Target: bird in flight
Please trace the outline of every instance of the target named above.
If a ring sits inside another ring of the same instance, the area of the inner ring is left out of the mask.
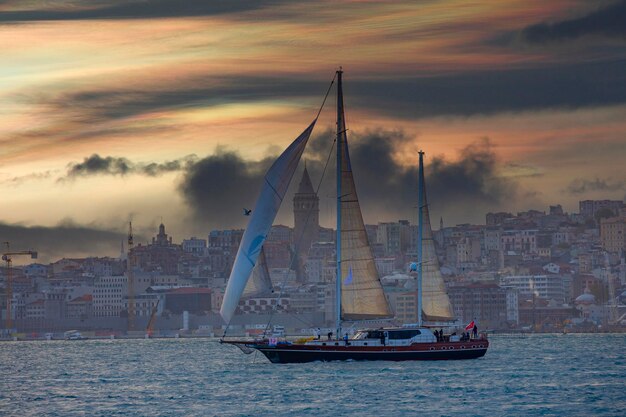
[[[253,210],[249,209],[243,208],[243,212],[245,216],[250,216],[250,215],[252,211]]]

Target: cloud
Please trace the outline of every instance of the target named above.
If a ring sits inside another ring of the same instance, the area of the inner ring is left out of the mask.
[[[60,181],[82,177],[96,175],[118,175],[123,176],[129,174],[139,174],[153,177],[161,175],[165,173],[182,170],[185,167],[194,163],[198,158],[194,155],[189,155],[180,159],[161,163],[152,162],[147,164],[141,163],[134,163],[127,159],[122,157],[111,157],[113,156],[102,157],[98,154],[94,154],[89,157],[84,158],[83,162],[79,163],[70,163],[65,177],[60,179]]]
[[[521,33],[523,39],[527,42],[533,44],[543,44],[551,42],[570,40],[588,36],[594,36],[608,38],[626,39],[626,0],[622,0],[607,5],[579,18],[571,19],[553,23],[541,23],[526,27]]]
[[[415,217],[417,201],[418,157],[413,139],[400,130],[378,129],[361,133],[353,133],[349,139],[350,155],[361,205],[369,220],[385,218],[389,220]],[[459,150],[457,160],[448,160],[441,156],[425,155],[425,168],[427,196],[431,209],[443,216],[465,221],[475,221],[482,220],[485,212],[509,205],[516,198],[520,195],[520,188],[515,180],[503,174],[502,166],[495,153],[493,143],[486,137]],[[415,165],[409,166],[399,163],[399,156],[407,152],[414,152]]]
[[[496,206],[503,204],[507,200],[516,196],[517,190],[517,184],[511,180],[501,176],[498,172],[498,161],[491,142],[487,137],[479,141],[469,145],[460,151],[460,158],[456,161],[447,161],[440,157],[435,157],[431,163],[429,189],[435,189],[434,195],[440,197],[443,204],[464,204],[473,203],[483,207]]]
[[[476,71],[472,71],[427,77],[417,77],[382,80],[357,80],[350,83],[352,98],[358,107],[399,117],[412,119],[439,116],[462,116],[485,115],[533,110],[564,108],[569,109],[626,103],[626,59],[588,63],[547,65],[535,68]]]
[[[245,222],[242,215],[242,207],[252,208],[257,198],[263,176],[273,161],[272,157],[253,162],[242,159],[240,155],[235,152],[218,149],[215,154],[202,159],[187,167],[180,189],[197,222],[206,224],[216,228],[239,227]]]
[[[164,85],[162,80],[155,79],[140,86],[131,87],[118,85],[108,86],[106,90],[91,88],[70,90],[60,94],[43,95],[39,92],[19,97],[29,104],[43,104],[54,109],[55,113],[71,110],[79,112],[85,123],[89,123],[125,119],[131,117],[170,109],[193,108],[206,108],[233,103],[246,103],[309,96],[317,98],[316,105],[330,79],[318,81],[295,75],[289,76],[220,76],[216,75],[204,76],[190,74],[180,76],[176,83]]]
[[[10,241],[12,250],[24,250],[31,249],[37,251],[39,255],[38,262],[49,262],[64,257],[94,256],[98,254],[107,254],[113,256],[119,254],[121,242],[126,239],[125,233],[110,230],[106,230],[91,226],[79,225],[70,220],[66,220],[54,227],[36,226],[26,226],[18,224],[9,224],[0,222],[0,242]]]
[[[426,168],[428,197],[434,209],[441,215],[466,221],[481,221],[485,212],[510,205],[520,195],[518,184],[512,179],[503,176],[491,142],[486,138],[460,150],[458,160],[450,161],[438,156],[426,158]],[[412,145],[413,139],[400,130],[375,129],[370,131],[352,133],[349,139],[351,160],[358,194],[366,221],[374,223],[398,219],[412,219],[417,202],[417,165],[407,166],[398,161],[398,156]],[[203,159],[187,169],[180,190],[196,217],[217,228],[244,227],[245,220],[241,213],[242,207],[253,207],[259,191],[263,175],[275,158],[270,157],[254,162],[244,160],[237,153],[220,150],[216,154]],[[305,156],[314,187],[318,185],[333,139],[332,130],[326,130],[312,137]],[[302,173],[298,170],[283,204],[284,211],[277,221],[292,224],[291,205],[294,190]],[[319,197],[324,199],[334,194],[334,159],[331,155],[330,163],[321,186]]]
[[[37,181],[47,179],[53,175],[53,171],[47,170],[48,171],[37,172],[25,175],[17,176],[9,178],[0,182],[0,183],[5,184],[12,186],[17,186],[22,184],[28,181]]]
[[[98,174],[121,175],[127,174],[131,169],[131,162],[125,158],[111,157],[101,157],[97,154],[94,154],[89,157],[85,158],[82,163],[69,163],[67,176],[71,178]]]
[[[610,178],[603,179],[597,178],[591,180],[580,178],[576,178],[567,187],[566,191],[572,194],[582,194],[595,191],[613,192],[615,191],[626,190],[626,180],[617,180]]]
[[[208,0],[188,0],[184,1],[170,0],[113,0],[96,2],[82,0],[84,1],[65,1],[40,3],[38,8],[30,8],[26,7],[18,1],[10,2],[0,14],[0,22],[52,21],[67,20],[135,19],[188,17],[209,16],[250,11],[260,9],[270,4],[276,4],[277,0],[238,0],[234,1]]]
[[[626,102],[626,60],[609,61],[573,64],[558,64],[532,68],[462,72],[435,76],[416,76],[388,78],[356,78],[347,80],[346,86],[350,91],[350,105],[352,109],[412,120],[442,116],[471,116],[546,109],[564,108],[568,109],[622,104]],[[142,124],[139,130],[128,120],[134,116],[151,116],[143,120],[149,120],[154,114],[187,108],[208,108],[229,104],[297,101],[297,107],[309,102],[313,108],[318,105],[328,81],[295,74],[283,74],[279,76],[265,75],[213,76],[182,75],[176,84],[164,86],[157,80],[139,87],[111,86],[105,91],[90,88],[71,90],[59,95],[25,94],[20,97],[29,105],[53,109],[55,117],[61,117],[76,124],[69,131],[63,130],[63,138],[83,139],[91,135],[152,134],[148,129],[161,130],[172,127],[167,120],[159,119],[159,126],[153,127]],[[44,129],[30,134],[48,138],[55,133]],[[93,129],[100,124],[107,128],[103,131]],[[105,122],[116,121],[113,128]]]
[[[531,165],[516,163],[510,163],[505,164],[502,171],[502,177],[525,178],[541,177],[545,174],[543,169]]]

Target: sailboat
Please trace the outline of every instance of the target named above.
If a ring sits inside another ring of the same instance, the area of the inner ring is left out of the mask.
[[[470,338],[442,334],[423,323],[424,319],[438,322],[454,320],[453,313],[438,266],[426,200],[422,151],[419,155],[418,228],[417,261],[414,265],[417,273],[418,323],[398,327],[362,328],[349,338],[342,327],[345,323],[390,319],[393,314],[383,291],[367,236],[355,185],[349,154],[343,104],[342,78],[343,70],[337,70],[337,201],[336,256],[336,328],[325,341],[320,338],[299,343],[271,337],[251,340],[221,338],[220,342],[237,346],[245,353],[260,351],[273,363],[296,363],[316,361],[351,360],[427,360],[470,359],[484,356],[490,343],[485,336]],[[227,286],[220,312],[225,322],[230,322],[261,252],[262,245],[269,231],[317,119],[280,155],[266,174],[263,188],[242,239]]]

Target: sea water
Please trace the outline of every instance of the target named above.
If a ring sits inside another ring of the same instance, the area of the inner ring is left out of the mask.
[[[343,362],[296,364],[272,364],[260,354],[245,355],[234,346],[221,345],[210,339],[95,340],[77,341],[0,342],[0,415],[68,415],[231,416],[395,416],[436,415],[453,416],[532,415],[579,416],[600,415],[613,416],[626,415],[626,335],[533,335],[522,337],[493,337],[487,356],[476,360],[417,362]]]

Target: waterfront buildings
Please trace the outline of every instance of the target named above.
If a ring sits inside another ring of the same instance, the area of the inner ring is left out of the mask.
[[[618,313],[626,297],[626,257],[624,250],[624,210],[611,217],[592,217],[606,209],[616,209],[618,202],[580,202],[587,212],[568,214],[558,205],[551,206],[548,212],[533,210],[517,213],[487,213],[485,225],[464,224],[444,227],[442,219],[439,230],[434,231],[438,259],[459,323],[477,320],[482,329],[503,329],[529,327],[537,329],[555,329],[581,321],[610,326],[619,321],[620,314],[607,314],[609,307],[616,304]],[[183,329],[182,316],[187,313],[189,325],[218,330],[223,324],[217,314],[243,230],[213,230],[203,236],[183,239],[179,245],[166,232],[162,223],[149,243],[135,246],[129,254],[134,261],[133,279],[136,329],[142,331],[151,317],[156,316],[156,329]],[[236,326],[264,322],[270,313],[295,326],[326,326],[334,321],[335,243],[333,230],[319,227],[319,201],[305,170],[294,200],[295,229],[285,225],[273,225],[264,248],[274,292],[241,301],[235,321]],[[125,330],[129,306],[127,254],[123,252],[119,258],[64,258],[48,265],[34,264],[12,270],[13,297],[11,313],[18,329],[112,329]],[[410,263],[415,261],[416,226],[405,220],[395,222],[383,221],[366,227],[377,267],[397,323],[412,323],[417,319],[415,278],[408,274]],[[586,294],[594,296],[595,308],[585,310],[579,297]],[[0,266],[0,289],[6,286],[7,270]],[[2,317],[6,318],[6,297],[1,293]],[[307,241],[297,248],[296,239],[299,234]],[[298,257],[300,264],[294,263],[294,256]]]

